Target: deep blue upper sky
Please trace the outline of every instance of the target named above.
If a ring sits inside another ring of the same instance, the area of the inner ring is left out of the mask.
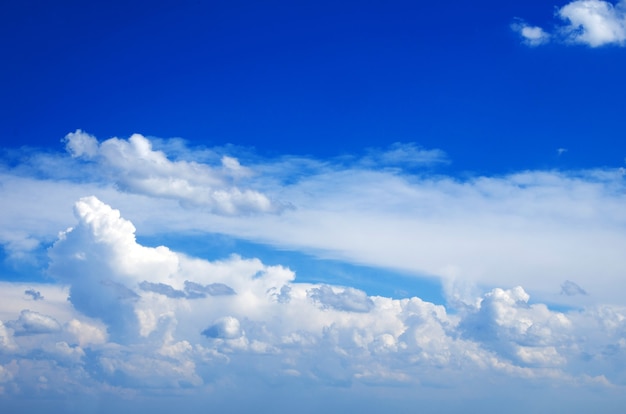
[[[79,127],[102,138],[113,136],[126,137],[135,132],[158,137],[181,137],[199,145],[235,144],[254,147],[263,154],[305,154],[322,157],[359,151],[367,147],[384,147],[396,141],[415,142],[427,148],[441,148],[450,155],[453,170],[496,173],[529,168],[569,168],[624,165],[626,142],[622,137],[626,83],[621,82],[626,60],[621,48],[551,45],[529,49],[509,27],[517,16],[549,28],[554,22],[554,7],[565,5],[540,1],[508,2],[480,0],[473,2],[455,0],[443,3],[405,1],[262,2],[242,1],[154,2],[10,1],[0,6],[0,91],[0,138],[5,146],[48,146],[61,150],[60,138]],[[556,157],[558,147],[569,149],[564,157]]]

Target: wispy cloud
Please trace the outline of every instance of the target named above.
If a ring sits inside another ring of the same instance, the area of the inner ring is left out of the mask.
[[[556,15],[562,22],[553,29],[551,34],[540,27],[528,25],[524,22],[517,22],[512,25],[513,30],[519,33],[525,43],[531,46],[536,46],[546,43],[550,40],[566,43],[582,44],[592,47],[611,45],[624,46],[626,39],[626,2],[622,0],[616,3],[599,0],[576,0],[565,5],[557,10]]]
[[[370,149],[367,155],[361,158],[359,162],[363,165],[370,167],[393,167],[400,168],[407,167],[411,168],[420,167],[428,167],[440,164],[445,164],[450,161],[444,151],[437,149],[425,149],[420,147],[414,143],[402,143],[396,142],[386,149]]]

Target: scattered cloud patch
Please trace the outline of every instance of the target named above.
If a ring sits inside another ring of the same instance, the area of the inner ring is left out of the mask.
[[[521,21],[517,21],[511,25],[512,30],[518,33],[521,37],[523,42],[529,46],[538,46],[550,42],[550,34],[546,32],[540,27],[536,26],[532,26],[520,20]]]
[[[598,47],[608,45],[624,46],[626,39],[626,1],[622,0],[615,3],[599,0],[576,0],[565,5],[557,10],[556,15],[563,23],[556,26],[552,34],[539,27],[529,25],[521,21],[515,23],[511,26],[513,30],[520,34],[524,43],[530,46],[536,46],[547,43],[551,39],[564,43],[581,44],[593,47]]]

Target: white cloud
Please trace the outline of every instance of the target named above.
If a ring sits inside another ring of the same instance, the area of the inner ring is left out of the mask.
[[[614,5],[611,3],[599,0],[577,0],[566,5],[558,11],[558,16],[569,23],[561,28],[567,39],[573,42],[585,44],[594,47],[610,44],[624,45],[626,38],[626,4],[623,0]]]
[[[428,384],[457,388],[468,371],[480,383],[494,374],[531,382],[549,378],[562,386],[601,377],[604,387],[624,386],[626,310],[613,306],[592,307],[564,313],[553,311],[543,304],[531,302],[529,294],[520,287],[509,289],[495,288],[450,314],[445,307],[414,298],[400,300],[367,294],[354,288],[320,284],[297,283],[294,273],[282,266],[267,266],[257,259],[246,259],[236,256],[212,262],[176,253],[163,246],[155,248],[140,245],[135,238],[135,226],[114,209],[91,196],[76,202],[76,222],[71,230],[62,233],[50,252],[50,274],[71,288],[29,286],[45,297],[37,302],[24,293],[25,285],[6,283],[0,292],[18,293],[19,300],[0,301],[1,315],[12,315],[0,329],[0,365],[6,368],[5,388],[13,393],[34,392],[33,387],[51,393],[81,392],[86,387],[115,394],[126,389],[141,393],[148,389],[183,395],[209,388],[221,392],[252,377],[275,383],[303,381],[310,387],[316,384],[350,386],[411,384],[411,391]],[[27,331],[33,335],[13,335],[13,329]],[[57,308],[64,299],[67,308]]]
[[[236,158],[225,156],[221,159],[221,168],[188,161],[170,161],[162,151],[153,150],[151,142],[140,134],[134,134],[128,140],[112,138],[100,143],[92,136],[78,130],[65,136],[67,150],[72,156],[87,159],[97,163],[105,175],[111,175],[113,180],[122,188],[132,192],[158,197],[172,198],[184,202],[203,206],[218,214],[233,214],[277,211],[280,207],[259,191],[238,188],[233,181],[252,176],[251,170],[240,165]]]
[[[57,332],[61,330],[61,325],[52,317],[29,310],[23,310],[20,314],[19,318],[15,321],[11,322],[9,326],[19,335],[27,335],[45,333]]]
[[[227,316],[219,319],[214,323],[202,332],[202,334],[210,338],[235,339],[240,338],[243,334],[240,325],[239,321],[235,318],[231,316]]]
[[[79,129],[72,133],[67,134],[64,139],[67,151],[71,154],[72,157],[81,157],[92,158],[97,155],[99,144],[96,138],[86,133]]]
[[[560,18],[564,23],[556,27],[552,35],[537,26],[531,26],[523,22],[517,22],[512,25],[513,30],[519,33],[525,43],[531,46],[535,46],[546,43],[552,38],[562,42],[583,44],[592,47],[597,47],[607,45],[613,45],[624,46],[626,39],[626,2],[622,0],[614,4],[606,1],[598,0],[577,0],[569,3],[557,10],[556,16]]]
[[[461,278],[474,283],[494,286],[523,284],[532,292],[559,302],[567,299],[558,295],[564,275],[584,283],[593,275],[594,293],[601,300],[622,301],[611,286],[620,285],[625,263],[620,259],[626,240],[622,230],[626,224],[626,216],[620,206],[624,201],[622,176],[615,172],[590,171],[571,174],[553,171],[532,171],[500,177],[477,177],[462,182],[444,177],[404,177],[391,174],[347,169],[310,176],[283,192],[296,208],[278,217],[261,217],[251,226],[244,220],[221,221],[212,227],[217,230],[287,248],[299,248],[324,257],[430,275]],[[449,274],[449,269],[455,269],[455,275]]]
[[[11,351],[17,349],[13,338],[13,332],[8,330],[6,326],[0,320],[0,350],[5,351]]]
[[[74,336],[78,344],[82,347],[93,344],[102,344],[106,342],[107,338],[106,328],[97,325],[99,324],[73,319],[65,324],[65,330]]]
[[[509,290],[495,289],[485,295],[475,312],[471,312],[464,320],[461,325],[465,334],[482,342],[489,348],[518,362],[524,364],[547,366],[557,366],[565,363],[565,358],[556,350],[555,346],[561,345],[569,334],[572,323],[564,314],[551,311],[543,304],[528,304],[529,296],[520,286]]]
[[[528,25],[528,24],[522,21],[517,21],[510,26],[516,32],[522,37],[524,43],[530,46],[538,46],[549,42],[551,37],[549,33],[545,32],[541,27]]]
[[[84,163],[72,164],[75,171],[91,171],[76,182],[55,177],[39,179],[8,173],[0,176],[0,196],[7,201],[0,219],[0,240],[9,245],[17,234],[40,245],[52,243],[58,231],[73,225],[70,201],[90,193],[124,210],[125,214],[141,227],[141,235],[164,235],[177,232],[220,233],[289,250],[299,250],[321,257],[397,270],[419,276],[425,275],[480,286],[523,286],[532,295],[551,302],[577,306],[592,303],[622,303],[618,293],[626,267],[621,257],[626,246],[626,215],[621,207],[625,201],[623,172],[619,168],[581,171],[528,171],[499,176],[477,176],[460,180],[443,175],[409,174],[399,169],[375,170],[356,160],[351,165],[342,160],[324,161],[283,158],[276,160],[258,160],[248,167],[257,174],[252,182],[272,199],[281,199],[293,207],[278,214],[211,215],[201,206],[189,205],[182,196],[182,205],[175,199],[115,189],[117,179]],[[585,296],[560,295],[561,285],[565,279],[576,280],[590,293]],[[136,282],[163,283],[186,293],[184,281],[175,286],[166,278],[156,282],[144,277]],[[195,163],[192,149],[185,152],[188,165]],[[115,295],[115,284],[109,284],[102,289]],[[174,163],[161,153],[163,164]],[[77,162],[66,155],[63,162]],[[34,208],[44,201],[46,209]],[[157,273],[168,267],[155,266]],[[126,141],[118,140],[123,146],[131,145]],[[141,266],[132,263],[115,266]],[[199,168],[214,168],[198,163]],[[238,293],[237,287],[225,284]],[[203,149],[198,158],[206,157]],[[71,237],[78,238],[78,230]]]

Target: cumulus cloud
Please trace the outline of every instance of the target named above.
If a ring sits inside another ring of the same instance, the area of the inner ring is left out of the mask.
[[[224,155],[221,160],[221,168],[191,161],[172,161],[161,151],[153,150],[150,140],[138,134],[132,135],[128,140],[113,138],[99,143],[96,138],[80,130],[65,135],[66,150],[74,157],[92,161],[98,164],[106,174],[110,174],[120,187],[128,191],[157,197],[172,198],[186,203],[205,207],[216,213],[227,215],[258,212],[273,212],[279,210],[279,206],[262,193],[249,189],[241,189],[235,185],[235,181],[250,176],[252,172],[241,165],[237,159]]]
[[[557,347],[564,343],[572,324],[570,320],[562,313],[550,311],[544,304],[529,304],[529,296],[521,286],[505,290],[497,288],[486,294],[479,304],[476,310],[465,317],[460,326],[463,332],[470,337],[482,342],[485,346],[521,365],[557,366],[565,363],[565,358],[557,352]]]
[[[18,292],[17,302],[0,301],[0,308],[17,315],[0,326],[0,367],[16,362],[5,382],[15,383],[15,389],[32,391],[34,383],[50,392],[66,393],[87,386],[118,395],[127,389],[139,394],[147,388],[177,395],[229,389],[227,384],[242,384],[249,377],[277,384],[299,382],[343,387],[412,385],[411,390],[430,384],[434,387],[456,387],[470,375],[479,381],[496,373],[502,378],[513,378],[531,382],[547,378],[560,384],[593,381],[605,387],[624,385],[626,310],[611,305],[557,313],[541,303],[534,303],[523,287],[492,289],[452,311],[416,297],[403,299],[372,296],[358,289],[327,284],[298,283],[290,269],[236,256],[214,261],[190,257],[163,247],[144,247],[135,238],[136,227],[116,210],[94,197],[86,197],[76,202],[74,227],[61,233],[50,251],[50,274],[70,289],[35,288],[46,295],[45,301],[34,301],[22,295],[24,285],[3,287],[3,291]],[[70,313],[44,310],[44,306],[70,298]],[[25,304],[37,306],[37,310],[22,309]]]
[[[559,387],[593,386],[602,392],[626,385],[626,310],[622,305],[626,216],[624,212],[624,173],[618,169],[575,171],[528,171],[499,176],[477,176],[458,179],[406,168],[431,164],[420,146],[405,144],[367,153],[365,157],[324,161],[296,158],[264,159],[246,168],[235,159],[196,153],[177,144],[173,153],[159,152],[175,146],[141,138],[106,143],[89,136],[67,139],[69,155],[59,156],[58,163],[74,168],[77,179],[52,174],[44,180],[6,172],[0,175],[0,195],[5,202],[0,220],[3,241],[15,236],[15,229],[48,249],[50,284],[0,282],[0,379],[5,394],[50,396],[86,393],[128,397],[152,395],[221,395],[250,382],[330,390],[337,386],[370,394],[377,387],[415,392],[462,390],[468,383],[493,384],[493,380],[536,387],[550,382]],[[446,306],[414,298],[378,297],[353,286],[299,282],[291,269],[236,255],[210,261],[141,242],[142,237],[154,235],[164,241],[171,232],[200,234],[215,232],[322,257],[439,278],[446,289]],[[257,188],[270,199],[285,199],[295,207],[279,214],[207,214],[207,208],[188,208],[188,195],[169,192],[166,197],[125,183],[122,171],[140,178],[169,171],[179,177],[194,166],[210,169],[218,185]],[[560,313],[550,307],[555,304],[567,305]]]
[[[626,2],[620,1],[615,4],[599,0],[577,0],[562,7],[558,12],[558,16],[568,23],[561,28],[568,41],[585,44],[594,47],[610,44],[614,44],[623,46],[626,39]]]
[[[15,321],[10,321],[9,326],[19,335],[28,335],[46,333],[56,332],[61,330],[61,326],[58,321],[48,315],[44,315],[30,310],[23,310],[20,314],[19,318]]]
[[[77,319],[73,319],[64,326],[66,331],[73,335],[79,345],[83,347],[93,344],[102,344],[106,342],[107,338],[107,334],[105,328],[96,324],[78,320]]]
[[[302,158],[259,159],[249,168],[257,174],[252,183],[271,199],[283,199],[294,207],[279,214],[208,215],[206,209],[182,207],[177,199],[120,190],[116,176],[107,174],[100,154],[87,164],[61,156],[82,178],[72,181],[53,176],[44,180],[8,174],[0,175],[0,194],[7,202],[0,218],[0,241],[7,243],[20,232],[41,247],[53,241],[59,229],[74,226],[69,202],[90,193],[122,208],[127,216],[140,225],[142,236],[192,232],[196,234],[218,233],[287,250],[296,250],[316,256],[400,271],[413,275],[466,281],[470,284],[489,286],[513,286],[522,284],[529,293],[544,300],[569,305],[573,298],[557,293],[564,276],[586,287],[594,286],[591,302],[620,303],[619,288],[626,265],[621,258],[626,247],[624,203],[624,175],[620,168],[577,171],[526,171],[496,176],[470,176],[462,179],[401,168],[379,168],[387,150],[372,151],[371,158],[380,160],[371,168],[353,158],[350,164],[340,159],[322,161]],[[173,153],[189,165],[209,159],[204,150],[181,149]],[[186,293],[184,283],[173,284],[166,278],[155,281],[145,277],[136,282],[164,283]],[[31,194],[40,194],[48,209],[33,208],[39,203]],[[115,284],[109,283],[102,290],[117,296]],[[163,153],[164,165],[179,163]],[[74,285],[74,296],[81,289]],[[238,292],[237,287],[224,283]]]
[[[626,38],[626,2],[622,0],[616,3],[599,0],[576,0],[565,5],[557,10],[556,16],[564,22],[556,27],[551,35],[539,27],[529,25],[520,21],[512,25],[513,30],[519,33],[525,43],[531,46],[535,46],[546,43],[552,38],[562,42],[582,44],[592,47],[611,45],[624,46]]]
[[[243,333],[241,329],[239,321],[236,318],[228,316],[219,319],[202,332],[203,335],[211,338],[234,339],[241,337]]]
[[[75,132],[67,134],[64,139],[67,151],[69,152],[72,157],[80,157],[93,158],[98,154],[99,146],[98,140],[93,136],[86,133],[80,130],[76,130]]]
[[[94,197],[86,197],[76,203],[75,212],[79,225],[64,231],[49,253],[51,259],[49,273],[62,281],[71,284],[70,300],[77,309],[89,316],[103,318],[115,328],[125,330],[135,323],[136,319],[130,315],[139,296],[135,291],[144,274],[150,274],[152,278],[166,280],[175,270],[178,264],[176,255],[165,247],[150,248],[138,245],[135,240],[135,228],[132,223],[120,217],[120,213]],[[129,288],[127,282],[128,278],[134,282]]]

